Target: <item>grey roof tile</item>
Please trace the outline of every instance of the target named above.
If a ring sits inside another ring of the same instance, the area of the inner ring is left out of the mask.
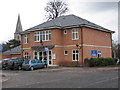
[[[102,31],[111,32],[113,33],[114,31],[109,30],[103,27],[93,23],[87,20],[86,20],[74,15],[67,15],[65,16],[61,16],[57,18],[43,23],[28,29],[25,31],[22,33],[26,33],[26,31],[28,32],[29,31],[36,30],[40,29],[38,30],[44,29],[54,28],[52,27],[56,28],[62,28],[60,29],[68,27],[81,26],[91,27]]]
[[[10,49],[12,50],[8,50],[4,52],[2,53],[4,54],[20,54],[21,50],[21,46],[17,46],[17,47]]]

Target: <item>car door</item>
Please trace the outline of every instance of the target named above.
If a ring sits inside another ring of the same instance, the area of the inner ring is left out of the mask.
[[[37,68],[37,63],[35,59],[31,60],[31,67]]]
[[[37,60],[37,68],[41,68],[42,66],[41,65],[41,61],[39,60]]]

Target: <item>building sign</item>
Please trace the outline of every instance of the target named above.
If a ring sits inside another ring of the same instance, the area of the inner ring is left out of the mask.
[[[3,46],[0,46],[0,50],[4,49],[3,48]]]
[[[91,50],[91,56],[93,57],[97,57],[97,50]]]
[[[56,59],[56,55],[54,54],[52,54],[52,59]]]
[[[47,53],[49,50],[48,48],[44,48],[44,49]]]

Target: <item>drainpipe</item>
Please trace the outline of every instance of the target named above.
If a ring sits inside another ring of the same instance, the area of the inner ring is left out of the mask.
[[[81,30],[81,54],[82,58],[81,56],[82,60],[82,67],[83,65],[83,54],[84,56],[83,51],[83,31],[82,26],[80,26]]]

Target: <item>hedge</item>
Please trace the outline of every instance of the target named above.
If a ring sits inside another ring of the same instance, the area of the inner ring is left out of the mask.
[[[92,67],[100,66],[104,66],[115,65],[118,59],[116,58],[87,58],[84,60],[85,64],[86,65]]]

